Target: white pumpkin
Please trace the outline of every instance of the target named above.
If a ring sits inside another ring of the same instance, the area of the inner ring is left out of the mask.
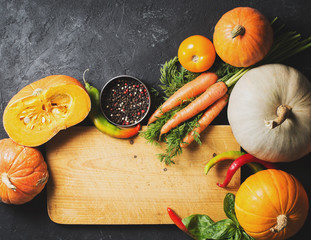
[[[272,162],[288,162],[296,160],[311,152],[311,84],[306,77],[294,68],[279,64],[268,64],[253,69],[246,73],[237,83],[234,87],[229,98],[228,111],[228,119],[235,137],[238,142],[244,150],[260,159]]]

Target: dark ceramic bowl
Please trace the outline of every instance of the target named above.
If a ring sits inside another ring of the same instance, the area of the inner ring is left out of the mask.
[[[151,102],[150,94],[145,84],[141,81],[134,77],[127,75],[120,75],[109,80],[104,86],[101,91],[100,96],[100,107],[102,112],[109,122],[117,126],[124,127],[131,127],[136,125],[145,119],[148,113],[150,108]]]

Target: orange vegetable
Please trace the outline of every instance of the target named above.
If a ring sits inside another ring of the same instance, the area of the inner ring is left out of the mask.
[[[22,146],[14,142],[10,139],[2,139],[0,142],[0,197],[1,201],[8,204],[22,204],[31,200],[42,191],[48,179],[49,175],[47,170],[47,166],[40,151],[34,148]]]
[[[270,169],[261,171],[247,178],[240,187],[236,195],[235,208],[237,218],[239,223],[248,234],[257,240],[279,240],[287,239],[294,235],[303,225],[308,214],[309,204],[307,194],[303,187],[295,177],[281,170]]]
[[[193,142],[194,138],[194,134],[197,133],[199,134],[206,129],[211,122],[219,115],[222,110],[227,104],[229,95],[225,93],[225,96],[224,96],[218,100],[212,105],[209,107],[207,111],[203,114],[201,118],[198,122],[199,126],[194,128],[183,140],[182,144],[181,142],[181,147],[186,147]]]
[[[161,130],[161,134],[164,134],[168,132],[173,128],[177,126],[181,123],[193,117],[199,113],[204,110],[209,106],[213,104],[217,100],[225,95],[227,91],[227,87],[225,83],[223,82],[217,82],[208,88],[203,94],[198,97],[186,107],[178,112],[169,120],[164,124]]]
[[[216,58],[216,54],[214,46],[212,42],[207,38],[203,36],[199,35],[194,35],[185,39],[180,45],[178,51],[178,58],[182,66],[186,69],[192,72],[203,72],[209,69],[213,64]]]
[[[155,121],[165,113],[178,106],[189,99],[198,95],[205,91],[207,88],[216,82],[218,78],[216,74],[212,73],[201,73],[197,78],[186,84],[177,91],[169,98],[162,104],[162,106],[157,109],[150,118],[148,122],[148,124],[149,124]]]
[[[213,37],[213,42],[217,53],[224,62],[237,67],[248,67],[258,62],[264,58],[271,48],[273,41],[273,30],[267,18],[255,9],[248,7],[238,7],[229,11],[222,16],[216,25]]]
[[[74,78],[63,75],[52,75],[31,83],[20,90],[9,102],[5,109],[3,116],[3,125],[8,135],[16,142],[22,145],[29,146],[38,146],[45,143],[61,130],[72,126],[82,121],[89,113],[91,106],[90,98],[87,92],[81,83]]]

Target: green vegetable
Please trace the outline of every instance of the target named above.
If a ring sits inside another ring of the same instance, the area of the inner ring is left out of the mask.
[[[227,217],[233,221],[237,227],[239,227],[239,223],[236,217],[235,212],[234,205],[235,201],[235,197],[234,194],[226,194],[224,201],[224,212],[225,212]]]
[[[174,58],[165,63],[161,69],[160,70],[161,74],[160,81],[161,84],[159,86],[163,91],[165,95],[164,100],[165,100],[175,93],[176,91],[187,83],[191,81],[200,75],[197,73],[193,73],[187,70],[181,66],[177,57],[174,57]]]
[[[206,165],[204,169],[205,174],[207,174],[212,167],[218,163],[223,161],[230,160],[234,160],[241,156],[245,154],[244,152],[238,151],[228,151],[217,155],[210,160],[209,161]]]
[[[195,239],[200,240],[214,239],[215,240],[254,240],[253,238],[246,234],[244,230],[240,226],[235,214],[234,206],[235,200],[235,196],[231,193],[227,193],[227,194],[224,200],[224,210],[228,218],[228,219],[221,220],[215,223],[210,217],[206,215],[198,214],[192,215],[183,219],[182,221],[184,225],[185,225],[189,232]]]

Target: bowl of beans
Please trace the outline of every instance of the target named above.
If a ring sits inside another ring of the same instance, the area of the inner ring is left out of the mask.
[[[145,84],[141,81],[134,77],[127,75],[120,75],[109,80],[104,86],[101,91],[100,98],[100,105],[102,112],[107,119],[109,121],[113,124],[122,127],[130,127],[136,125],[141,122],[147,115],[150,108],[151,102],[150,94]]]

